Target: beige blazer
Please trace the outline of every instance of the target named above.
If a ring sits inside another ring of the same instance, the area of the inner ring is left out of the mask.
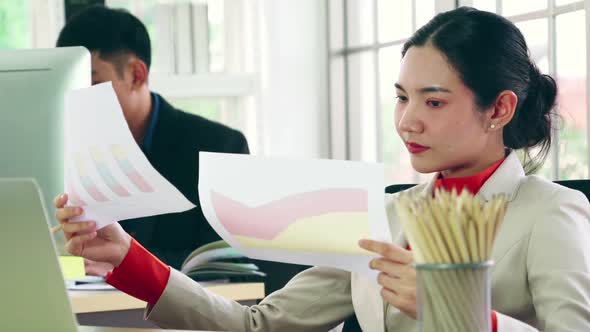
[[[478,195],[487,200],[494,194],[505,193],[509,196],[508,210],[498,234],[493,253],[495,264],[492,274],[492,307],[498,314],[498,332],[561,331],[590,331],[590,205],[584,195],[535,176],[526,176],[515,154],[511,153],[505,161],[482,187]],[[378,285],[362,276],[331,268],[313,268],[299,274],[282,289],[268,296],[258,305],[248,307],[212,294],[176,270],[172,270],[167,286],[158,302],[146,310],[146,318],[164,328],[236,331],[327,331],[355,312],[363,331],[372,332],[416,332],[417,322],[391,306],[383,304]],[[399,245],[403,245],[403,239],[392,202],[395,195],[386,195],[386,205],[393,237]],[[409,190],[431,193],[434,179],[429,183],[417,186]]]

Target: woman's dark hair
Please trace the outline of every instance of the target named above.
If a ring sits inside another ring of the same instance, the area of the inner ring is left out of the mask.
[[[486,109],[493,105],[500,92],[504,90],[511,90],[517,95],[518,101],[514,117],[503,129],[504,146],[513,149],[524,149],[525,155],[524,167],[527,173],[535,172],[543,164],[551,145],[552,119],[552,110],[555,104],[557,92],[556,81],[551,77],[541,73],[530,57],[528,48],[522,34],[516,26],[508,20],[498,15],[468,7],[459,8],[439,14],[419,30],[403,45],[402,58],[410,47],[430,45],[440,51],[459,75],[465,85],[473,91],[479,109]],[[533,157],[530,150],[534,147],[539,147],[539,152]]]

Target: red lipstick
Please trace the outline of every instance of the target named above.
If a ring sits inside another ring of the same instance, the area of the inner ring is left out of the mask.
[[[423,146],[419,144],[411,142],[406,142],[406,146],[409,152],[413,154],[418,154],[426,151],[430,149],[429,147]]]

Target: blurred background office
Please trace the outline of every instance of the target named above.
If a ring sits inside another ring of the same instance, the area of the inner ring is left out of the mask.
[[[560,91],[558,110],[562,118],[550,156],[540,174],[552,180],[588,178],[590,149],[588,127],[590,115],[587,97],[590,92],[587,82],[589,57],[587,49],[590,28],[587,23],[590,0],[472,0],[220,0],[0,0],[0,49],[53,47],[67,16],[85,4],[103,3],[111,7],[127,9],[143,21],[152,38],[153,60],[150,88],[161,94],[180,109],[198,114],[240,130],[246,135],[252,153],[261,155],[381,161],[387,165],[388,183],[414,183],[428,177],[414,172],[410,166],[408,154],[398,138],[393,125],[394,85],[399,67],[401,44],[417,29],[437,13],[463,4],[501,14],[517,24],[525,36],[534,59],[542,71],[557,77]]]

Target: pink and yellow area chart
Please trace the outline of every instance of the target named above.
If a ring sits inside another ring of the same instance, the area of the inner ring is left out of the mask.
[[[223,226],[238,242],[246,247],[329,253],[360,255],[370,254],[357,246],[358,238],[367,238],[371,235],[368,218],[368,193],[365,189],[351,188],[330,188],[319,190],[295,193],[257,206],[248,206],[215,191],[210,192],[212,205],[219,221]]]

